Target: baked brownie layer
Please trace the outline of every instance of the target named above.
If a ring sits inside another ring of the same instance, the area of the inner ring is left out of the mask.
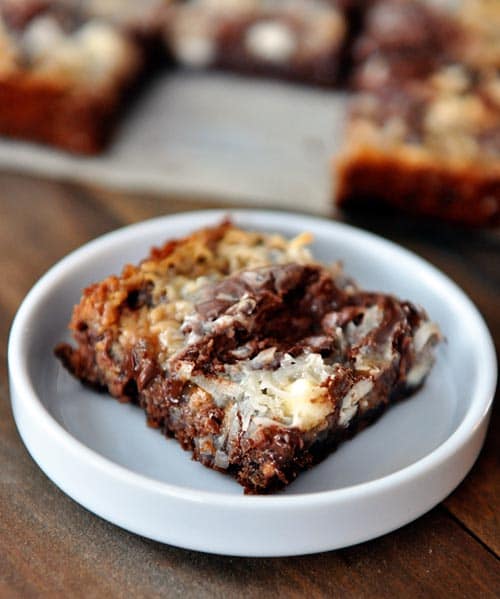
[[[106,390],[122,401],[133,401],[144,408],[149,423],[174,437],[204,465],[233,475],[248,493],[269,493],[293,481],[299,472],[327,456],[341,440],[380,414],[390,403],[408,395],[422,384],[433,362],[432,349],[440,335],[423,310],[389,295],[361,291],[343,273],[339,265],[329,268],[317,263],[304,245],[309,239],[304,235],[288,242],[280,236],[245,232],[225,222],[218,227],[200,231],[187,238],[165,244],[137,267],[127,266],[120,277],[111,277],[87,289],[70,322],[76,346],[61,344],[55,351],[66,367],[83,382]]]
[[[473,168],[434,163],[431,157],[420,160],[412,160],[411,156],[392,154],[388,155],[368,147],[361,147],[346,155],[335,164],[335,176],[338,180],[337,203],[345,209],[374,209],[375,205],[380,204],[401,210],[410,214],[431,217],[441,220],[473,227],[499,226],[500,222],[500,172],[483,173]]]

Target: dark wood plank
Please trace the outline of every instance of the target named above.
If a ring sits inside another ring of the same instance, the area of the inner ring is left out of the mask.
[[[472,532],[500,558],[500,405],[497,392],[497,397],[492,416],[489,432],[481,455],[470,473],[456,491],[445,500],[444,505],[464,526]]]
[[[87,188],[86,191],[94,203],[109,214],[125,223],[132,223],[169,214],[196,210],[223,209],[229,210],[233,207],[228,203],[206,199],[202,201],[187,197],[160,196],[148,194],[144,195],[128,194],[100,188]]]

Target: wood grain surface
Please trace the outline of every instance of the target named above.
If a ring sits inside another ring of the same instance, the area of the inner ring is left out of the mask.
[[[36,466],[19,438],[12,418],[7,383],[6,347],[10,323],[22,299],[38,278],[61,257],[94,237],[126,224],[155,216],[206,207],[208,203],[170,198],[128,196],[0,172],[0,379],[0,598],[63,597],[180,597],[185,598],[348,597],[437,597],[500,597],[500,468],[500,405],[496,404],[486,444],[476,465],[462,484],[440,505],[416,521],[391,534],[359,546],[312,556],[275,559],[228,558],[183,550],[153,542],[124,531],[91,514],[62,493]],[[498,347],[500,343],[500,239],[495,233],[469,232],[379,215],[344,217],[349,222],[381,234],[418,253],[444,271],[469,294],[486,319]]]

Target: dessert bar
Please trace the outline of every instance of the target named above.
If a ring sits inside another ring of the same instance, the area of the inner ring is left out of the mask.
[[[342,207],[375,206],[380,202],[412,213],[472,226],[498,226],[500,217],[500,3],[489,0],[464,0],[454,3],[438,3],[430,1],[378,0],[372,4],[365,16],[364,30],[354,49],[356,67],[353,74],[354,85],[360,91],[352,99],[344,147],[333,164],[337,203]]]
[[[11,2],[0,6],[0,132],[12,136],[44,142],[79,153],[93,153],[102,149],[125,94],[140,73],[142,62],[142,53],[137,45],[116,27],[102,20],[81,21],[77,15],[63,11],[46,2],[21,2],[16,5]]]
[[[374,420],[391,404],[421,387],[433,363],[433,348],[440,338],[439,330],[422,309],[388,294],[360,290],[343,272],[338,263],[329,267],[316,262],[307,246],[311,239],[306,233],[288,241],[279,235],[244,231],[226,222],[153,250],[138,266],[126,266],[120,276],[112,276],[86,289],[80,303],[75,307],[70,326],[76,345],[63,343],[55,351],[71,373],[86,384],[107,391],[122,402],[133,402],[144,408],[149,424],[176,438],[203,465],[234,476],[248,493],[268,493],[286,486],[302,471],[328,456],[340,442]]]

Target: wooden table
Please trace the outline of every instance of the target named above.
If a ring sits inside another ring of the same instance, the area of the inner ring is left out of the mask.
[[[0,173],[0,311],[1,393],[0,410],[0,598],[28,597],[241,597],[500,597],[500,526],[499,444],[500,405],[496,406],[485,448],[469,476],[449,498],[422,518],[389,535],[355,547],[312,556],[276,559],[245,559],[221,557],[177,549],[130,534],[92,515],[63,494],[35,465],[20,440],[12,418],[6,376],[6,346],[10,323],[19,304],[36,279],[65,254],[96,236],[123,225],[154,216],[208,206],[202,202],[155,198],[127,197],[97,190]],[[350,221],[385,236],[423,255],[462,286],[483,313],[498,346],[500,339],[499,291],[500,287],[500,239],[492,233],[466,233],[452,229],[372,216]]]

